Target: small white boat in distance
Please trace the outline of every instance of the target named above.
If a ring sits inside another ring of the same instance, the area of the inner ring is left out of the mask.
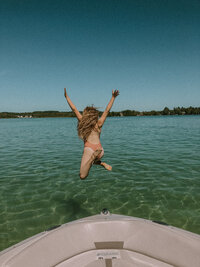
[[[181,267],[200,267],[200,235],[195,234],[184,230],[173,227],[142,219],[126,216],[111,214],[105,209],[101,214],[77,220],[43,232],[5,250],[0,253],[0,267],[48,267],[52,266],[61,267],[154,267],[168,267],[172,266]]]

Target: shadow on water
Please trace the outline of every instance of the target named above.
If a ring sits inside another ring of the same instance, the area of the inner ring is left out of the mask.
[[[65,200],[65,208],[67,216],[67,218],[69,221],[85,217],[90,216],[93,214],[88,210],[85,207],[84,209],[82,205],[79,201],[72,199],[67,199],[69,200]]]

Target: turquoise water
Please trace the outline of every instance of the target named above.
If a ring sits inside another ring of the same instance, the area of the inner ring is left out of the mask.
[[[76,118],[19,119],[0,120],[0,250],[55,225],[64,223],[79,218],[96,214],[106,207],[113,213],[128,215],[150,219],[163,221],[171,225],[195,232],[200,234],[200,116],[162,116],[160,117],[132,117],[108,118],[103,128],[101,138],[105,153],[104,160],[113,166],[113,171],[109,172],[98,166],[93,166],[87,180],[81,181],[79,177],[79,169],[83,145],[76,132]]]

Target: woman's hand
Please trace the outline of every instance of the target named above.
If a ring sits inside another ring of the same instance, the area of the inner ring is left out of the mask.
[[[112,90],[112,95],[114,98],[118,96],[119,94],[119,90]]]
[[[66,88],[64,88],[64,95],[66,99],[67,97],[67,95]]]

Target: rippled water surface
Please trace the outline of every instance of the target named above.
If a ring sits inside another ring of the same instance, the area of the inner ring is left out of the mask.
[[[76,135],[76,118],[21,119],[0,120],[0,250],[55,225],[64,223],[79,218],[96,214],[106,207],[113,213],[128,215],[166,222],[171,225],[195,232],[200,234],[200,116],[166,116],[161,117],[130,117],[108,118],[103,128],[101,139],[105,151],[104,160],[113,166],[113,171],[109,172],[98,166],[93,166],[87,180],[81,181],[79,177],[79,169],[83,146],[82,142]]]

